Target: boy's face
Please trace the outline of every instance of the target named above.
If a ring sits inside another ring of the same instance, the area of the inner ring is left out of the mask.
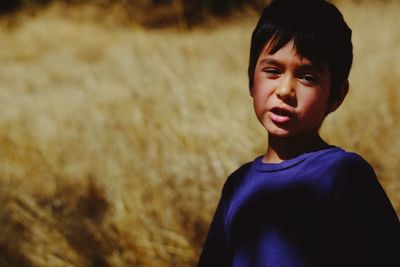
[[[270,135],[278,137],[285,137],[308,134],[317,134],[320,126],[324,118],[329,111],[328,99],[330,94],[330,72],[326,66],[322,69],[312,65],[310,61],[306,59],[302,59],[297,55],[293,45],[293,41],[291,41],[274,54],[268,54],[268,43],[261,53],[257,62],[254,74],[254,84],[251,91],[255,112],[258,119]]]

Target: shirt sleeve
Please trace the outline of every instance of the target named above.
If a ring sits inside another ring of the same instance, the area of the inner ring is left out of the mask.
[[[334,234],[341,245],[337,249],[340,266],[400,266],[400,225],[399,220],[386,194],[380,184],[372,168],[366,161],[361,158],[351,158],[341,169],[336,182],[334,198],[336,206],[335,221],[337,221],[337,226]]]
[[[224,195],[222,195],[218,205],[214,216],[205,242],[203,248],[198,264],[198,267],[217,266],[229,266],[227,260],[229,258],[228,251],[228,246],[227,237],[225,233],[224,221],[227,208],[227,197]]]
[[[231,267],[231,260],[228,230],[225,223],[227,213],[233,192],[236,187],[247,171],[250,164],[249,163],[244,165],[228,177],[226,182],[224,185],[221,196],[216,211],[212,220],[206,240],[203,246],[203,248],[197,267],[210,267],[214,266],[223,267]]]

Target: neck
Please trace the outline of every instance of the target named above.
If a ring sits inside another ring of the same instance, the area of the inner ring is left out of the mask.
[[[291,159],[304,153],[318,150],[323,149],[330,146],[320,137],[318,133],[316,133],[311,135],[310,134],[298,136],[290,137],[276,137],[269,135],[268,138],[268,144],[267,151],[263,158],[263,162],[268,163],[279,163],[285,160]]]

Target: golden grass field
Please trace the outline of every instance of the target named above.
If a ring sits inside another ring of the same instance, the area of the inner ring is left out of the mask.
[[[242,164],[253,159],[264,151],[266,144],[265,134],[252,112],[252,102],[248,92],[246,71],[250,36],[257,17],[243,18],[213,27],[184,30],[184,25],[179,29],[148,30],[132,23],[116,23],[118,15],[92,16],[90,8],[65,9],[53,6],[33,16],[22,16],[17,24],[11,27],[3,19],[0,29],[0,204],[0,266],[97,266],[194,266],[226,176]],[[321,132],[329,142],[358,152],[373,165],[396,210],[400,214],[400,92],[400,34],[398,30],[400,5],[399,1],[373,2],[357,2],[342,1],[337,4],[352,28],[355,57],[350,79],[351,90],[342,107],[328,118]]]

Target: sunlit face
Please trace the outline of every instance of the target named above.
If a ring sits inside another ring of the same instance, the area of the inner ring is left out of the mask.
[[[297,54],[292,41],[273,54],[268,54],[268,43],[261,53],[257,62],[254,74],[254,84],[251,91],[255,112],[258,119],[271,136],[284,137],[318,133],[318,130],[324,118],[328,112],[328,100],[330,93],[330,74],[327,67],[322,68],[318,68],[312,64],[309,60],[300,58]]]

